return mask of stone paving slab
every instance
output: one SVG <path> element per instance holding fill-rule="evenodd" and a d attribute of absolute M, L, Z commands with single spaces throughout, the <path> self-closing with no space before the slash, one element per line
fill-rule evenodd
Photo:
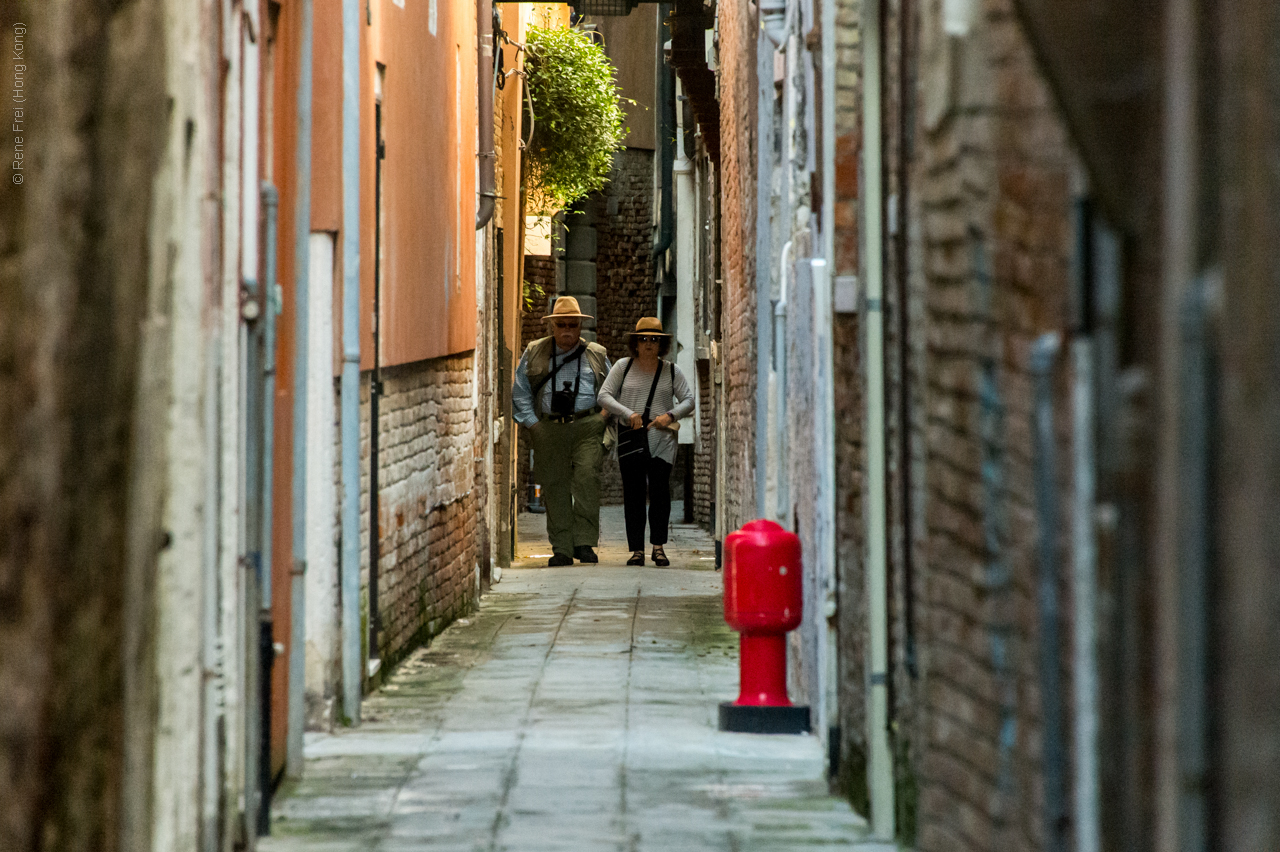
<path fill-rule="evenodd" d="M 271 836 L 259 841 L 264 852 L 459 850 L 675 852 L 686 850 L 870 849 L 863 820 L 826 790 L 821 744 L 812 736 L 760 736 L 717 731 L 717 704 L 737 693 L 737 638 L 722 621 L 720 574 L 696 557 L 708 552 L 707 539 L 689 533 L 670 569 L 628 568 L 612 558 L 596 566 L 513 568 L 483 600 L 481 609 L 405 660 L 364 706 L 364 724 L 358 729 L 306 736 L 306 774 L 275 797 Z"/>
<path fill-rule="evenodd" d="M 669 541 L 663 548 L 673 568 L 687 568 L 693 570 L 715 570 L 715 542 L 707 533 L 696 525 L 673 522 L 669 528 Z M 546 534 L 545 514 L 522 513 L 517 516 L 517 539 L 516 558 L 512 567 L 544 567 L 552 552 Z M 602 564 L 623 566 L 631 554 L 626 545 L 625 522 L 622 506 L 605 506 L 600 509 L 600 544 L 596 549 Z M 683 501 L 673 501 L 671 518 L 677 521 L 683 517 Z M 654 567 L 649 560 L 651 546 L 646 543 L 646 567 Z"/>

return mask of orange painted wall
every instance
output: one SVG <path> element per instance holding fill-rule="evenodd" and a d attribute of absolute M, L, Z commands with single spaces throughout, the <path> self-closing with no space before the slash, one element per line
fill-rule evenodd
<path fill-rule="evenodd" d="M 342 0 L 313 0 L 313 70 L 311 231 L 341 231 L 342 209 L 341 139 L 342 104 Z"/>
<path fill-rule="evenodd" d="M 380 361 L 385 365 L 400 364 L 474 349 L 476 330 L 475 269 L 476 80 L 475 9 L 472 0 L 410 0 L 402 8 L 390 0 L 373 0 L 373 60 L 386 66 L 386 86 L 383 98 L 384 134 L 387 146 L 383 182 L 385 205 Z M 365 273 L 371 284 L 372 232 L 361 254 L 371 259 Z"/>
<path fill-rule="evenodd" d="M 475 7 L 471 0 L 408 0 L 403 9 L 390 0 L 369 0 L 367 17 L 361 3 L 360 114 L 361 341 L 362 369 L 371 368 L 376 197 L 375 98 L 376 64 L 385 64 L 384 133 L 387 143 L 384 179 L 386 225 L 382 289 L 382 365 L 406 363 L 474 349 L 476 330 L 475 271 L 476 76 Z M 279 191 L 277 279 L 284 294 L 278 325 L 273 471 L 274 511 L 272 531 L 273 635 L 287 650 L 272 669 L 272 770 L 281 771 L 285 758 L 288 681 L 287 651 L 291 626 L 292 511 L 291 504 L 295 328 L 296 106 L 301 38 L 300 0 L 281 0 L 272 63 L 270 93 L 264 93 L 265 127 L 271 129 L 263 165 Z M 342 232 L 341 141 L 341 0 L 313 0 L 313 66 L 311 231 Z M 339 369 L 341 324 L 341 275 L 335 276 L 335 369 Z"/>

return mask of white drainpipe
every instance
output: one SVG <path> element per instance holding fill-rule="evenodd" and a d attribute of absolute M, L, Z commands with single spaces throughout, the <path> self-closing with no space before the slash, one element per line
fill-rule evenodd
<path fill-rule="evenodd" d="M 360 247 L 359 189 L 360 140 L 359 131 L 359 58 L 360 0 L 343 0 L 343 56 L 342 159 L 343 197 L 342 250 L 342 345 L 343 361 L 340 391 L 341 495 L 341 568 L 342 612 L 341 617 L 342 703 L 344 715 L 352 725 L 360 722 L 363 679 L 362 634 L 360 612 L 360 477 L 359 366 L 360 358 L 359 313 Z"/>
<path fill-rule="evenodd" d="M 304 675 L 307 707 L 325 707 L 318 718 L 313 710 L 310 723 L 329 724 L 336 691 L 333 676 L 339 662 L 340 637 L 338 590 L 340 581 L 334 535 L 337 506 L 333 473 L 335 460 L 333 349 L 335 233 L 317 231 L 310 234 L 309 290 L 306 467 L 307 494 L 306 509 L 307 526 L 305 592 L 306 604 Z"/>
<path fill-rule="evenodd" d="M 772 384 L 775 397 L 772 407 L 773 417 L 771 444 L 775 447 L 775 490 L 773 503 L 771 507 L 773 520 L 789 529 L 790 502 L 788 469 L 789 461 L 787 437 L 788 426 L 787 421 L 787 304 L 793 244 L 790 240 L 783 245 L 779 267 L 780 296 L 773 309 L 774 325 L 772 336 L 774 348 L 775 373 Z"/>
<path fill-rule="evenodd" d="M 675 256 L 677 285 L 675 334 L 676 348 L 670 355 L 692 386 L 696 388 L 694 290 L 696 278 L 697 236 L 697 208 L 695 194 L 694 166 L 689 152 L 684 149 L 683 109 L 676 109 L 676 159 L 673 167 L 675 200 Z M 693 444 L 695 435 L 694 428 L 684 428 L 678 435 L 679 444 Z M 676 92 L 678 97 L 684 93 L 681 84 L 677 77 Z"/>
<path fill-rule="evenodd" d="M 867 531 L 867 599 L 868 603 L 867 766 L 872 832 L 876 838 L 887 841 L 895 837 L 895 814 L 893 766 L 888 733 L 888 628 L 885 417 L 884 395 L 883 262 L 881 107 L 881 0 L 864 0 L 862 20 L 863 64 L 863 253 L 865 260 L 866 397 Z"/>

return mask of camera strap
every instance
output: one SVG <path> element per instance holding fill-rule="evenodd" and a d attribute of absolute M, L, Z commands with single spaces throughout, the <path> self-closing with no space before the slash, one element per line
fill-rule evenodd
<path fill-rule="evenodd" d="M 540 379 L 536 383 L 532 388 L 532 396 L 536 397 L 547 382 L 555 378 L 559 368 L 564 366 L 573 361 L 581 359 L 586 347 L 581 344 L 571 353 L 566 356 L 564 361 L 558 367 L 556 363 L 556 347 L 553 340 L 552 345 L 550 371 Z M 578 379 L 579 385 L 581 376 L 581 365 L 579 361 Z M 575 399 L 579 388 L 575 385 Z"/>
<path fill-rule="evenodd" d="M 662 362 L 660 361 L 658 369 L 655 372 L 654 377 L 642 416 L 642 421 L 648 426 L 650 410 L 662 371 Z M 634 362 L 634 358 L 628 358 L 628 363 L 624 370 L 620 384 L 620 391 L 625 384 L 626 378 Z M 674 388 L 674 362 L 672 365 L 672 379 Z"/>

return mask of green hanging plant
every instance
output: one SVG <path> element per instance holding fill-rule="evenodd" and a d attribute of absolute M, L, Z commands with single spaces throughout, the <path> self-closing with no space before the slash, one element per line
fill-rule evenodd
<path fill-rule="evenodd" d="M 524 279 L 523 282 L 523 296 L 524 310 L 530 314 L 541 304 L 546 300 L 546 293 L 544 288 L 540 284 Z"/>
<path fill-rule="evenodd" d="M 564 28 L 546 28 L 530 27 L 526 46 L 525 77 L 531 108 L 532 133 L 525 154 L 525 180 L 531 214 L 548 215 L 603 187 L 609 176 L 614 152 L 622 148 L 626 131 L 614 69 L 601 46 L 593 41 L 590 34 Z"/>

